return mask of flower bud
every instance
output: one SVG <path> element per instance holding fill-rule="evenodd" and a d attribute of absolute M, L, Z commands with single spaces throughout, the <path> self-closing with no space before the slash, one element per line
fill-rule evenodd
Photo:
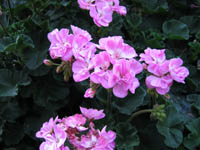
<path fill-rule="evenodd" d="M 51 60 L 45 59 L 44 58 L 43 63 L 48 66 L 52 66 L 53 64 L 53 62 Z"/>

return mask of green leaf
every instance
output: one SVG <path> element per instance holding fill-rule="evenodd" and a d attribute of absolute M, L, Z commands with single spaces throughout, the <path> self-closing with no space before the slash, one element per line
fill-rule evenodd
<path fill-rule="evenodd" d="M 187 25 L 189 29 L 191 34 L 193 34 L 199 31 L 200 31 L 199 27 L 200 25 L 200 21 L 198 17 L 196 16 L 184 16 L 180 18 L 180 22 L 181 21 L 186 24 L 187 24 Z"/>
<path fill-rule="evenodd" d="M 159 133 L 165 137 L 165 141 L 164 141 L 166 145 L 172 148 L 176 148 L 181 144 L 183 139 L 182 128 L 182 124 L 184 121 L 184 119 L 182 115 L 178 112 L 177 111 L 173 106 L 169 106 L 166 111 L 166 116 L 167 116 L 163 122 L 158 122 L 156 126 Z"/>
<path fill-rule="evenodd" d="M 0 39 L 0 52 L 3 52 L 13 48 L 14 46 L 15 48 L 15 42 L 12 38 L 8 37 L 2 37 L 4 38 Z"/>
<path fill-rule="evenodd" d="M 26 85 L 30 84 L 31 80 L 26 73 L 22 72 L 17 72 L 19 71 L 13 72 L 9 71 L 11 70 L 5 69 L 0 69 L 0 97 L 3 96 L 16 96 L 18 92 L 18 85 L 22 85 L 26 86 Z"/>
<path fill-rule="evenodd" d="M 40 106 L 47 107 L 53 109 L 57 109 L 63 107 L 68 101 L 67 97 L 69 94 L 69 90 L 66 86 L 65 84 L 58 82 L 54 80 L 48 80 L 48 82 L 38 82 L 35 86 L 34 92 L 33 96 L 34 102 L 35 103 Z M 39 87 L 41 88 L 38 88 Z"/>
<path fill-rule="evenodd" d="M 183 23 L 177 20 L 171 19 L 173 20 L 165 21 L 163 24 L 162 29 L 164 33 L 165 33 L 169 40 L 170 39 L 184 40 L 188 40 L 189 38 L 189 30 L 186 24 Z"/>
<path fill-rule="evenodd" d="M 120 113 L 129 115 L 137 109 L 137 107 L 141 106 L 143 103 L 144 98 L 146 94 L 146 91 L 141 87 L 140 87 L 136 89 L 135 94 L 129 93 L 126 97 L 122 99 L 118 98 L 115 97 L 113 100 L 113 106 L 119 110 L 120 112 Z"/>
<path fill-rule="evenodd" d="M 24 132 L 21 124 L 17 123 L 8 123 L 7 125 L 6 123 L 4 130 L 5 128 L 3 135 L 3 141 L 4 141 L 6 145 L 10 146 L 11 145 L 17 144 L 21 141 L 24 136 Z"/>
<path fill-rule="evenodd" d="M 19 34 L 16 39 L 17 48 L 16 46 L 17 49 L 29 47 L 34 48 L 35 47 L 31 38 L 31 37 L 28 36 L 24 34 Z"/>
<path fill-rule="evenodd" d="M 2 118 L 7 121 L 11 122 L 15 121 L 15 120 L 23 115 L 24 115 L 24 111 L 22 110 L 16 100 L 12 100 L 12 101 L 9 100 L 5 102 L 0 102 L 0 107 L 2 112 L 1 113 Z"/>
<path fill-rule="evenodd" d="M 46 49 L 45 51 L 31 50 L 27 50 L 23 52 L 22 57 L 24 61 L 26 66 L 31 70 L 35 70 L 36 69 L 42 64 L 44 59 L 45 59 L 47 54 L 46 53 Z"/>
<path fill-rule="evenodd" d="M 199 115 L 200 113 L 200 95 L 194 94 L 189 94 L 191 95 L 187 95 L 187 100 L 192 103 L 191 107 L 192 106 L 199 111 Z"/>
<path fill-rule="evenodd" d="M 138 146 L 140 143 L 139 137 L 138 137 L 136 128 L 134 127 L 129 123 L 119 123 L 119 125 L 118 123 L 116 127 L 117 137 L 116 141 L 117 147 L 117 149 L 122 150 L 133 150 L 133 147 Z"/>
<path fill-rule="evenodd" d="M 197 148 L 200 144 L 200 118 L 196 118 L 198 119 L 195 119 L 190 122 L 186 125 L 187 129 L 191 132 L 188 136 L 184 138 L 184 143 L 183 141 L 184 146 L 190 150 L 195 150 L 195 148 Z"/>

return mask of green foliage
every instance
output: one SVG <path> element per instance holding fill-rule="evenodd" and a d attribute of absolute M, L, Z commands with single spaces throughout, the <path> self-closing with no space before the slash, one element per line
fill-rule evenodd
<path fill-rule="evenodd" d="M 105 109 L 107 117 L 100 122 L 107 124 L 109 128 L 117 132 L 116 149 L 121 150 L 198 150 L 200 146 L 200 141 L 199 137 L 200 133 L 200 79 L 200 70 L 197 70 L 197 61 L 200 60 L 200 9 L 200 1 L 196 0 L 192 1 L 188 0 L 121 0 L 120 3 L 126 6 L 128 14 L 124 17 L 116 14 L 113 15 L 113 20 L 109 27 L 98 28 L 93 22 L 88 12 L 79 8 L 76 0 L 10 0 L 11 6 L 9 9 L 8 0 L 0 1 L 2 14 L 0 17 L 0 89 L 0 146 L 2 150 L 32 150 L 39 149 L 40 140 L 36 139 L 35 134 L 40 128 L 44 122 L 55 116 L 63 117 L 77 113 L 80 105 L 101 109 Z M 83 98 L 84 92 L 89 86 L 89 82 L 75 83 L 72 78 L 68 82 L 64 82 L 62 73 L 57 75 L 55 67 L 48 67 L 43 64 L 43 60 L 49 57 L 48 53 L 48 49 L 50 45 L 47 38 L 47 34 L 55 28 L 69 28 L 71 24 L 82 28 L 86 30 L 92 35 L 94 42 L 98 42 L 99 38 L 114 35 L 122 35 L 126 42 L 133 46 L 138 54 L 142 52 L 147 47 L 162 49 L 166 49 L 167 58 L 180 57 L 184 60 L 184 65 L 189 69 L 190 75 L 187 79 L 185 84 L 180 84 L 174 83 L 169 94 L 170 98 L 160 96 L 156 99 L 146 92 L 144 80 L 146 73 L 139 75 L 141 86 L 136 90 L 135 94 L 129 94 L 126 98 L 122 99 L 117 98 L 112 95 L 111 102 L 112 112 L 108 110 L 107 91 L 101 87 L 97 89 L 96 95 L 94 99 L 90 100 Z M 141 114 L 129 122 L 127 121 L 133 113 L 143 109 L 152 109 L 155 103 L 166 106 L 162 112 L 167 116 L 162 119 L 158 120 L 158 116 L 150 117 L 150 113 L 145 114 Z M 102 123 L 98 126 L 102 127 Z"/>

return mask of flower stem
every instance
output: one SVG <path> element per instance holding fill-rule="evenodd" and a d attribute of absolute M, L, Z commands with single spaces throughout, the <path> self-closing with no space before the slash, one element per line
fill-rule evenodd
<path fill-rule="evenodd" d="M 12 12 L 10 0 L 6 0 L 8 1 L 8 6 L 10 10 L 12 20 L 13 18 L 14 20 L 13 12 Z"/>
<path fill-rule="evenodd" d="M 108 89 L 107 92 L 107 112 L 113 113 L 112 112 L 112 93 L 111 89 Z"/>
<path fill-rule="evenodd" d="M 7 31 L 1 21 L 0 20 L 0 24 L 4 32 L 8 37 L 9 35 Z"/>
<path fill-rule="evenodd" d="M 145 110 L 141 110 L 136 112 L 132 114 L 130 118 L 129 118 L 127 122 L 129 122 L 137 116 L 141 114 L 147 113 L 151 113 L 152 111 L 152 109 L 143 109 Z"/>

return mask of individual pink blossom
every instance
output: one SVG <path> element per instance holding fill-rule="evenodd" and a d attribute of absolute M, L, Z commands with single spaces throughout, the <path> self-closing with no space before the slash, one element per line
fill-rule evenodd
<path fill-rule="evenodd" d="M 86 122 L 86 118 L 82 115 L 80 114 L 76 114 L 73 116 L 67 117 L 65 120 L 65 125 L 72 128 L 75 128 L 79 131 L 84 131 L 88 129 L 85 127 L 84 126 Z"/>
<path fill-rule="evenodd" d="M 80 36 L 87 39 L 87 41 L 91 41 L 92 39 L 91 35 L 87 32 L 87 31 L 75 26 L 71 25 L 71 28 L 74 36 Z"/>
<path fill-rule="evenodd" d="M 91 42 L 89 42 L 85 39 L 81 37 L 75 37 L 73 43 L 73 47 L 72 52 L 73 50 L 73 55 L 75 58 L 76 59 L 86 61 L 88 64 L 90 60 L 93 56 L 94 57 L 96 50 L 96 44 L 95 44 Z"/>
<path fill-rule="evenodd" d="M 75 81 L 76 82 L 80 82 L 87 79 L 88 77 L 89 79 L 90 73 L 90 68 L 88 63 L 82 60 L 76 60 L 72 65 L 73 77 Z"/>
<path fill-rule="evenodd" d="M 170 74 L 173 79 L 174 80 L 181 83 L 186 83 L 184 82 L 185 78 L 189 75 L 189 72 L 187 68 L 185 67 L 181 67 L 183 63 L 182 59 L 178 58 L 174 58 L 170 60 L 169 66 Z"/>
<path fill-rule="evenodd" d="M 88 88 L 85 92 L 84 97 L 87 98 L 94 98 L 94 96 L 96 92 L 96 90 L 91 89 L 93 88 Z"/>
<path fill-rule="evenodd" d="M 84 9 L 89 10 L 91 6 L 95 6 L 94 5 L 95 0 L 78 0 L 78 5 L 79 3 L 80 8 Z"/>
<path fill-rule="evenodd" d="M 105 117 L 105 113 L 104 115 L 103 110 L 91 109 L 87 109 L 83 107 L 80 107 L 81 112 L 87 119 L 92 120 L 97 120 L 101 119 Z"/>
<path fill-rule="evenodd" d="M 144 49 L 144 53 L 140 54 L 140 61 L 145 61 L 146 64 L 161 64 L 166 60 L 165 51 L 164 49 L 160 50 L 148 48 L 145 50 Z"/>
<path fill-rule="evenodd" d="M 120 14 L 121 15 L 126 15 L 127 12 L 126 7 L 122 6 L 119 5 L 119 0 L 113 0 L 114 4 L 112 7 L 113 11 L 114 11 Z"/>
<path fill-rule="evenodd" d="M 114 64 L 113 68 L 112 75 L 109 81 L 109 84 L 113 86 L 113 92 L 116 97 L 123 98 L 127 96 L 128 94 L 128 90 L 130 90 L 130 92 L 134 94 L 135 92 L 135 90 L 140 84 L 138 80 L 135 76 L 135 75 L 139 73 L 143 70 L 143 66 L 138 62 L 136 60 L 132 61 L 132 60 L 129 61 L 124 59 L 120 59 Z"/>
<path fill-rule="evenodd" d="M 92 60 L 92 65 L 93 63 L 94 70 L 91 74 L 90 76 L 90 80 L 96 84 L 100 84 L 105 88 L 111 88 L 108 84 L 109 76 L 111 71 L 109 70 L 108 70 L 111 65 L 111 57 L 109 53 L 105 51 L 101 52 L 100 53 L 95 55 L 95 56 Z"/>
<path fill-rule="evenodd" d="M 43 142 L 40 146 L 40 150 L 70 150 L 68 146 L 66 146 L 62 145 L 62 146 L 58 148 L 55 143 L 53 143 L 45 141 L 46 142 Z"/>
<path fill-rule="evenodd" d="M 110 7 L 106 1 L 98 1 L 94 3 L 96 4 L 90 7 L 90 15 L 93 19 L 94 23 L 99 27 L 104 26 L 106 27 L 109 26 L 110 22 L 112 22 L 112 17 L 113 11 L 111 7 Z"/>
<path fill-rule="evenodd" d="M 107 27 L 112 21 L 112 16 L 113 12 L 116 12 L 120 14 L 121 15 L 126 15 L 127 12 L 125 7 L 119 5 L 119 0 L 78 0 L 78 5 L 79 3 L 80 8 L 85 9 L 90 11 L 90 16 L 92 17 L 95 24 L 100 27 L 103 26 Z"/>
<path fill-rule="evenodd" d="M 48 138 L 49 134 L 50 136 L 54 127 L 58 121 L 58 117 L 56 117 L 55 120 L 52 118 L 49 119 L 49 121 L 44 123 L 40 130 L 40 132 L 39 130 L 36 134 L 36 137 L 41 138 Z"/>
<path fill-rule="evenodd" d="M 72 51 L 72 47 L 73 35 L 71 34 L 69 34 L 69 30 L 67 29 L 62 29 L 59 31 L 58 29 L 54 29 L 52 32 L 48 33 L 48 38 L 51 43 L 49 50 L 50 51 L 50 55 L 52 58 L 53 59 L 60 58 L 64 61 L 67 61 L 71 59 L 73 54 Z"/>
<path fill-rule="evenodd" d="M 65 131 L 57 125 L 58 117 L 57 117 L 54 121 L 52 117 L 49 121 L 50 122 L 45 122 L 39 132 L 36 133 L 36 137 L 40 138 L 44 138 L 46 141 L 41 144 L 40 149 L 41 150 L 45 150 L 49 149 L 56 150 L 60 150 L 59 148 L 63 145 L 67 137 L 67 135 Z"/>
<path fill-rule="evenodd" d="M 100 137 L 99 137 L 94 149 L 92 150 L 97 150 L 101 149 L 104 150 L 102 149 L 109 150 L 114 150 L 115 144 L 114 140 L 116 139 L 116 133 L 112 131 L 110 131 L 106 132 L 106 125 L 99 133 Z"/>
<path fill-rule="evenodd" d="M 134 48 L 133 48 L 127 44 L 125 44 L 122 37 L 120 36 L 114 36 L 110 37 L 102 38 L 99 40 L 99 48 L 107 51 L 112 57 L 112 58 L 116 59 L 123 58 L 127 58 L 129 59 L 137 56 L 136 52 L 135 52 Z"/>
<path fill-rule="evenodd" d="M 149 72 L 157 76 L 162 76 L 168 73 L 169 71 L 169 62 L 170 61 L 166 60 L 162 63 L 153 64 L 155 63 L 153 63 L 148 65 L 147 69 L 148 71 Z"/>
<path fill-rule="evenodd" d="M 167 75 L 162 77 L 158 77 L 151 75 L 147 77 L 146 80 L 146 84 L 148 88 L 153 88 L 151 89 L 155 88 L 158 93 L 162 95 L 164 95 L 169 92 L 171 85 L 172 87 L 173 80 L 170 75 Z"/>
<path fill-rule="evenodd" d="M 72 45 L 73 57 L 74 55 L 75 59 L 83 60 L 89 63 L 89 61 L 94 55 L 96 51 L 96 44 L 95 44 L 89 41 L 93 40 L 92 39 L 91 35 L 86 31 L 82 29 L 75 26 L 71 25 L 71 27 L 73 34 L 74 37 Z"/>

